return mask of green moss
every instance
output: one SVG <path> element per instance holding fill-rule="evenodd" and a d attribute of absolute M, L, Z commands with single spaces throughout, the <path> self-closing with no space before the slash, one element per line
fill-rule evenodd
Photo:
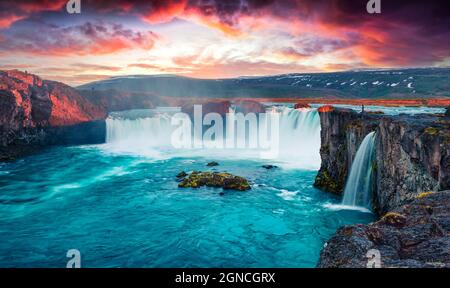
<path fill-rule="evenodd" d="M 322 145 L 321 147 L 321 151 L 319 151 L 323 154 L 328 154 L 329 152 L 329 145 Z"/>
<path fill-rule="evenodd" d="M 435 127 L 429 127 L 425 129 L 425 133 L 431 135 L 438 135 L 439 133 L 439 129 Z"/>
<path fill-rule="evenodd" d="M 328 171 L 321 171 L 323 172 L 319 172 L 316 178 L 314 185 L 317 187 L 325 189 L 327 191 L 335 193 L 339 193 L 341 192 L 341 188 L 336 182 L 329 174 Z"/>
<path fill-rule="evenodd" d="M 373 171 L 377 171 L 378 168 L 377 163 L 378 162 L 374 161 L 372 163 L 372 169 Z"/>
<path fill-rule="evenodd" d="M 381 221 L 385 223 L 386 224 L 394 226 L 401 226 L 405 225 L 406 221 L 406 217 L 403 215 L 399 213 L 393 212 L 388 212 L 382 217 Z"/>
<path fill-rule="evenodd" d="M 416 199 L 422 199 L 434 193 L 435 192 L 429 191 L 428 192 L 424 192 L 420 193 L 417 197 L 416 195 Z"/>
<path fill-rule="evenodd" d="M 243 191 L 251 189 L 251 188 L 248 182 L 245 178 L 233 175 L 229 173 L 221 172 L 204 172 L 194 171 L 187 177 L 183 179 L 181 183 L 179 183 L 178 187 L 183 188 L 199 188 L 203 186 L 211 187 L 215 187 L 217 188 L 222 187 L 223 189 Z"/>

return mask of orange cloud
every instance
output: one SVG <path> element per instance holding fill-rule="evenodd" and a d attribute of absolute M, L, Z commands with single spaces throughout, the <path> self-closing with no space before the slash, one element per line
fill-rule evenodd
<path fill-rule="evenodd" d="M 13 23 L 25 18 L 25 16 L 9 15 L 11 16 L 6 16 L 0 19 L 0 29 L 2 29 L 9 28 Z"/>
<path fill-rule="evenodd" d="M 0 2 L 0 29 L 8 28 L 14 23 L 23 19 L 27 18 L 33 14 L 45 11 L 55 11 L 59 10 L 64 7 L 67 2 L 66 0 L 39 0 L 35 1 L 29 0 L 19 0 L 12 2 L 8 1 L 4 1 Z"/>
<path fill-rule="evenodd" d="M 153 5 L 151 7 L 150 11 L 142 16 L 143 20 L 152 24 L 166 22 L 170 21 L 174 18 L 181 15 L 184 11 L 188 3 L 188 0 L 166 0 L 164 1 L 151 1 Z"/>

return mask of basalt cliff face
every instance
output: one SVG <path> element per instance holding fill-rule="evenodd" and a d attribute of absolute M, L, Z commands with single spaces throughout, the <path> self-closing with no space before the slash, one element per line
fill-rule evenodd
<path fill-rule="evenodd" d="M 327 191 L 340 195 L 344 189 L 345 181 L 358 147 L 366 135 L 376 128 L 378 117 L 375 115 L 365 115 L 363 125 L 362 121 L 363 117 L 352 110 L 342 109 L 335 109 L 331 106 L 324 106 L 319 108 L 319 112 L 321 123 L 321 147 L 320 151 L 322 162 L 321 167 L 316 178 L 315 186 Z"/>
<path fill-rule="evenodd" d="M 103 130 L 102 121 L 106 116 L 106 111 L 100 107 L 95 105 L 69 86 L 56 82 L 43 80 L 34 75 L 15 70 L 11 71 L 0 71 L 0 160 L 9 160 L 43 145 L 54 144 L 76 144 L 86 142 L 90 142 L 88 133 L 92 131 L 97 139 L 101 133 L 96 133 L 96 129 Z"/>
<path fill-rule="evenodd" d="M 375 160 L 370 164 L 374 170 L 373 193 L 374 210 L 382 217 L 380 221 L 367 225 L 354 225 L 341 228 L 322 251 L 318 267 L 366 267 L 368 260 L 366 253 L 371 249 L 376 249 L 380 252 L 384 267 L 448 267 L 450 259 L 450 245 L 448 236 L 450 232 L 450 192 L 436 192 L 450 189 L 450 117 L 446 115 L 408 115 L 388 116 L 376 114 L 360 113 L 339 109 L 327 109 L 320 113 L 322 129 L 322 145 L 321 149 L 322 165 L 315 182 L 315 186 L 334 193 L 342 194 L 346 178 L 357 150 L 364 137 L 372 131 L 376 131 Z"/>
<path fill-rule="evenodd" d="M 321 131 L 322 144 L 321 149 L 322 164 L 315 182 L 316 187 L 338 194 L 342 193 L 348 173 L 357 150 L 364 137 L 372 131 L 376 131 L 376 143 L 375 147 L 376 159 L 372 164 L 375 173 L 374 190 L 375 210 L 381 213 L 385 213 L 405 203 L 424 191 L 434 191 L 450 189 L 450 118 L 445 115 L 408 115 L 388 116 L 367 113 L 361 114 L 350 110 L 338 109 L 333 109 L 326 112 L 320 112 L 322 130 Z"/>

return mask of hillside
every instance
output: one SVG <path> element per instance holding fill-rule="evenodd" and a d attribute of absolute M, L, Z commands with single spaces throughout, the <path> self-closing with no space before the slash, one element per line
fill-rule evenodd
<path fill-rule="evenodd" d="M 145 76 L 141 75 L 118 77 L 86 84 L 77 88 L 81 90 L 106 90 L 113 89 L 131 92 L 139 92 L 152 93 L 159 96 L 180 97 L 194 97 L 227 98 L 239 97 L 252 98 L 314 98 L 325 97 L 379 99 L 398 99 L 407 98 L 411 99 L 426 98 L 445 98 L 450 97 L 450 68 L 427 68 L 424 69 L 382 70 L 370 71 L 356 71 L 329 73 L 303 74 L 293 74 L 259 77 L 246 77 L 230 79 L 199 79 L 170 75 Z"/>

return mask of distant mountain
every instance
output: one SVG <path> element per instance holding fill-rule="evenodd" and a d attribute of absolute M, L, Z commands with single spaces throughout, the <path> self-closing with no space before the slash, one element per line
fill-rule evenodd
<path fill-rule="evenodd" d="M 293 74 L 258 77 L 242 77 L 230 79 L 200 79 L 169 75 L 155 75 L 151 76 L 137 75 L 112 78 L 87 84 L 77 87 L 81 90 L 117 90 L 130 92 L 147 93 L 160 96 L 179 97 L 199 97 L 222 98 L 244 97 L 263 98 L 314 98 L 327 97 L 381 99 L 397 98 L 435 98 L 450 97 L 450 68 L 424 68 L 418 69 L 355 71 L 328 73 Z"/>

